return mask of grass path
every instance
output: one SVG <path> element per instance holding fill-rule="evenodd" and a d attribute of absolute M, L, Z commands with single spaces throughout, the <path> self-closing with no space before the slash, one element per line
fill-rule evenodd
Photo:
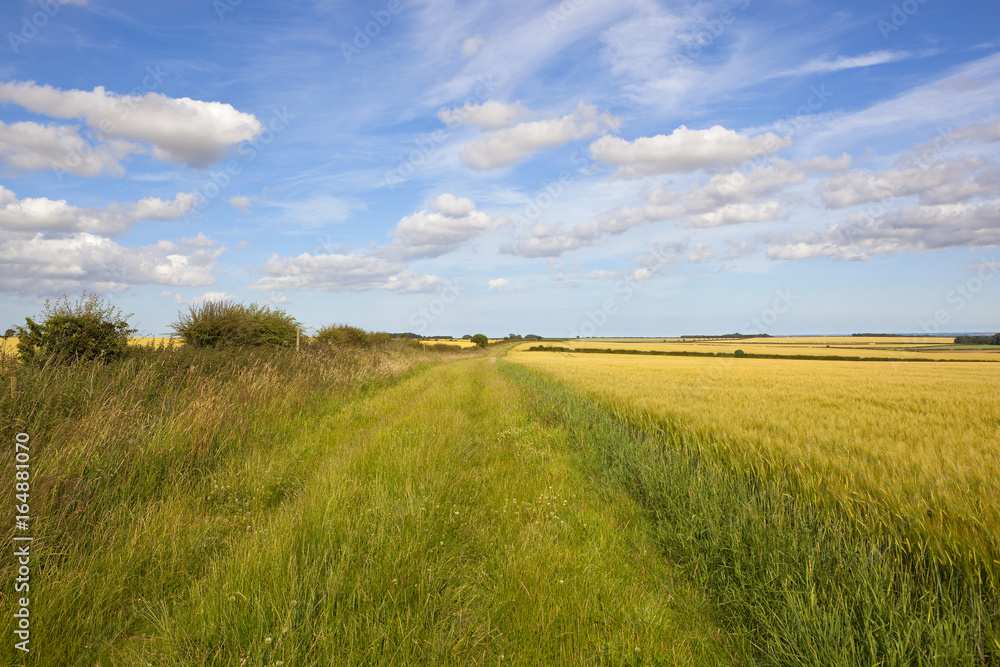
<path fill-rule="evenodd" d="M 113 642 L 102 665 L 579 665 L 587 664 L 648 665 L 726 664 L 732 661 L 703 594 L 674 573 L 657 548 L 634 500 L 595 480 L 592 460 L 561 426 L 543 424 L 532 416 L 524 390 L 498 373 L 494 358 L 476 358 L 434 366 L 400 384 L 372 394 L 325 418 L 308 437 L 320 455 L 302 489 L 264 514 L 174 597 L 146 603 L 147 630 Z M 259 461 L 245 470 L 261 470 Z"/>

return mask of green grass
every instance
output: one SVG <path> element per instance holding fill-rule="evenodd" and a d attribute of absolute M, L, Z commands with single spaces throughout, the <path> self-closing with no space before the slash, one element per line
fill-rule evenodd
<path fill-rule="evenodd" d="M 717 664 L 729 662 L 733 650 L 701 588 L 678 575 L 658 551 L 638 504 L 626 492 L 601 485 L 572 432 L 535 420 L 525 391 L 500 375 L 492 357 L 414 366 L 430 356 L 389 359 L 372 354 L 228 353 L 216 350 L 160 350 L 105 368 L 78 366 L 52 376 L 7 367 L 18 385 L 0 400 L 16 417 L 14 428 L 33 434 L 33 651 L 26 661 L 5 642 L 0 660 L 9 665 L 438 665 Z M 13 560 L 3 559 L 0 580 L 4 590 L 12 590 Z M 9 613 L 2 632 L 12 637 Z"/>
<path fill-rule="evenodd" d="M 667 423 L 655 435 L 613 417 L 610 410 L 517 366 L 504 363 L 503 370 L 533 394 L 538 415 L 575 433 L 585 450 L 594 453 L 601 482 L 628 494 L 641 504 L 663 554 L 707 589 L 737 646 L 749 646 L 746 660 L 768 665 L 989 665 L 1000 659 L 1000 615 L 997 592 L 980 573 L 939 563 L 928 553 L 908 554 L 892 536 L 870 531 L 863 521 L 849 521 L 795 496 L 793 479 L 764 479 L 745 467 L 737 468 L 705 456 Z"/>

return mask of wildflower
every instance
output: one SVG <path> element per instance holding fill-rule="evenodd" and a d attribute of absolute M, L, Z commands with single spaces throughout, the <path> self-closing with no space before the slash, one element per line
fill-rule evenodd
<path fill-rule="evenodd" d="M 270 637 L 266 637 L 264 641 L 266 645 L 267 643 L 269 646 L 272 642 L 272 638 Z"/>

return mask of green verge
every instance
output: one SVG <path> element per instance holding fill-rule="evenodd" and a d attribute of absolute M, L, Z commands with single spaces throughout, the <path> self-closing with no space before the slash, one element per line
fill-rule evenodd
<path fill-rule="evenodd" d="M 997 592 L 971 572 L 938 564 L 925 554 L 910 555 L 895 546 L 892 536 L 880 535 L 794 496 L 792 480 L 765 480 L 751 470 L 739 469 L 699 455 L 698 449 L 663 431 L 656 436 L 618 420 L 604 407 L 510 362 L 500 364 L 501 371 L 535 396 L 535 414 L 552 426 L 567 429 L 577 443 L 596 457 L 602 483 L 628 494 L 641 504 L 663 554 L 703 585 L 727 625 L 734 646 L 746 647 L 745 661 L 766 665 L 991 665 L 1000 661 L 1000 620 Z"/>
<path fill-rule="evenodd" d="M 313 476 L 301 491 L 255 525 L 173 598 L 147 604 L 148 631 L 113 644 L 108 664 L 175 665 L 633 665 L 718 665 L 733 659 L 702 590 L 677 577 L 655 547 L 637 504 L 625 493 L 597 485 L 581 465 L 583 455 L 562 430 L 533 420 L 524 391 L 501 376 L 492 357 L 435 365 L 400 384 L 372 394 L 332 414 L 305 436 L 315 452 Z"/>

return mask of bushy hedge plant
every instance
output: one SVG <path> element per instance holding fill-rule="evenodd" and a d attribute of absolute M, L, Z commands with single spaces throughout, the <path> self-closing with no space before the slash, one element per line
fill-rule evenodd
<path fill-rule="evenodd" d="M 212 347 L 233 348 L 264 345 L 283 346 L 294 345 L 300 323 L 282 310 L 256 304 L 248 305 L 227 300 L 205 302 L 199 305 L 191 306 L 188 313 L 179 313 L 177 321 L 171 324 L 171 328 L 185 343 L 197 347 Z"/>
<path fill-rule="evenodd" d="M 93 360 L 109 361 L 123 357 L 128 352 L 128 339 L 138 331 L 131 327 L 127 319 L 133 315 L 123 313 L 99 295 L 85 292 L 74 304 L 65 296 L 53 301 L 46 300 L 42 314 L 38 319 L 26 318 L 26 326 L 15 328 L 18 339 L 18 356 L 25 363 L 37 363 L 46 364 Z"/>
<path fill-rule="evenodd" d="M 319 342 L 331 345 L 353 347 L 362 347 L 366 348 L 386 344 L 391 341 L 391 336 L 383 332 L 369 332 L 357 327 L 341 324 L 323 326 L 318 331 L 315 338 Z"/>

